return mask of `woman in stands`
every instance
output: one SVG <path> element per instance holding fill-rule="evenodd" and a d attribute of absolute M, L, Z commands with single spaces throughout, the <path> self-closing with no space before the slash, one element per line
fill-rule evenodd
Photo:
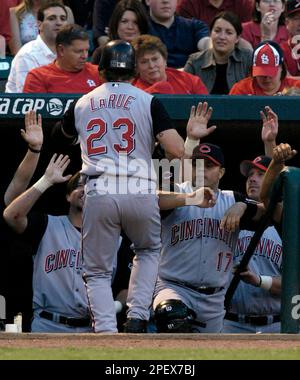
<path fill-rule="evenodd" d="M 241 36 L 251 44 L 255 48 L 261 41 L 268 40 L 273 40 L 279 44 L 288 39 L 288 34 L 285 25 L 284 13 L 285 7 L 285 0 L 255 0 L 255 6 L 253 12 L 252 20 L 243 24 L 243 31 Z"/>
<path fill-rule="evenodd" d="M 142 34 L 146 34 L 148 31 L 148 16 L 144 7 L 139 0 L 122 0 L 117 3 L 110 19 L 109 26 L 109 40 L 121 39 L 131 43 L 132 40 Z M 99 64 L 102 52 L 103 47 L 98 47 L 94 52 L 92 58 L 92 64 Z"/>
<path fill-rule="evenodd" d="M 136 63 L 137 77 L 132 84 L 139 88 L 140 88 L 149 93 L 172 94 L 209 94 L 205 86 L 199 77 L 176 69 L 167 67 L 167 48 L 158 37 L 150 35 L 142 35 L 131 42 L 136 52 Z"/>
<path fill-rule="evenodd" d="M 210 25 L 210 34 L 212 47 L 200 52 L 195 53 L 190 56 L 184 68 L 185 71 L 200 77 L 207 88 L 210 94 L 228 94 L 231 88 L 235 83 L 248 76 L 252 61 L 251 57 L 253 53 L 249 50 L 238 46 L 239 38 L 242 31 L 242 26 L 238 16 L 231 12 L 226 11 L 218 14 L 213 20 Z"/>

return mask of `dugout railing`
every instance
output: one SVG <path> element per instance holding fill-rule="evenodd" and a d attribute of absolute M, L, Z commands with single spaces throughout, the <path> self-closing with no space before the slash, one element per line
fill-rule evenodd
<path fill-rule="evenodd" d="M 300 309 L 300 222 L 300 172 L 299 168 L 289 167 L 281 173 L 278 183 L 274 190 L 279 193 L 279 199 L 282 192 L 283 206 L 283 260 L 282 283 L 281 310 L 281 333 L 299 333 Z"/>

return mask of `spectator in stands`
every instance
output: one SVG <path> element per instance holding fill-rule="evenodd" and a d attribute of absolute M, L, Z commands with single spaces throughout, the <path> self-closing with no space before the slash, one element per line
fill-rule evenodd
<path fill-rule="evenodd" d="M 299 48 L 300 38 L 300 10 L 299 1 L 295 0 L 287 0 L 286 7 L 286 26 L 289 36 L 288 41 L 283 41 L 280 45 L 283 51 L 285 61 L 288 73 L 293 76 L 300 76 L 300 52 Z"/>
<path fill-rule="evenodd" d="M 56 58 L 56 47 L 55 42 L 58 31 L 65 25 L 67 24 L 67 15 L 65 7 L 59 1 L 51 1 L 39 9 L 38 16 L 39 29 L 40 33 L 36 39 L 25 44 L 18 52 L 12 61 L 11 68 L 7 83 L 5 92 L 12 93 L 18 93 L 23 92 L 23 87 L 27 73 L 34 68 L 49 64 Z"/>
<path fill-rule="evenodd" d="M 67 20 L 69 24 L 74 24 L 75 22 L 75 21 L 72 9 L 68 6 L 68 1 L 62 0 L 58 0 L 61 4 L 65 6 L 67 13 Z M 50 1 L 48 0 L 46 0 L 46 3 Z"/>
<path fill-rule="evenodd" d="M 168 66 L 178 68 L 184 67 L 189 55 L 208 46 L 209 40 L 208 34 L 209 34 L 207 25 L 202 21 L 194 19 L 188 19 L 175 15 L 177 0 L 146 0 L 146 4 L 149 6 L 150 18 L 150 23 L 149 34 L 159 37 L 167 47 L 168 53 Z"/>
<path fill-rule="evenodd" d="M 109 40 L 114 40 L 121 39 L 130 42 L 135 38 L 142 34 L 148 33 L 149 23 L 149 19 L 146 11 L 144 7 L 139 0 L 120 0 L 117 4 L 112 14 L 109 24 L 109 32 L 108 36 Z M 99 46 L 94 52 L 92 58 L 92 63 L 99 64 L 102 52 L 103 47 Z"/>
<path fill-rule="evenodd" d="M 41 0 L 23 0 L 19 5 L 10 9 L 10 24 L 12 37 L 11 46 L 11 51 L 14 56 L 21 47 L 21 46 L 30 41 L 36 39 L 38 33 L 37 12 L 41 5 Z"/>
<path fill-rule="evenodd" d="M 216 16 L 221 12 L 227 11 L 231 11 L 238 15 L 242 23 L 251 20 L 251 15 L 253 8 L 253 0 L 190 0 L 182 0 L 178 2 L 177 10 L 177 14 L 187 18 L 196 18 L 203 21 L 209 25 Z"/>
<path fill-rule="evenodd" d="M 243 24 L 243 28 L 242 37 L 249 42 L 250 42 L 254 49 L 261 41 L 268 40 L 273 40 L 279 44 L 284 41 L 288 39 L 287 31 L 285 26 L 284 17 L 285 0 L 255 0 L 255 7 L 253 13 L 252 21 L 247 22 Z"/>
<path fill-rule="evenodd" d="M 39 32 L 37 15 L 40 8 L 49 1 L 47 0 L 24 0 L 21 4 L 16 7 L 10 9 L 10 22 L 11 26 L 12 40 L 10 46 L 11 51 L 14 56 L 24 44 L 37 38 Z M 71 9 L 68 7 L 66 7 L 68 16 L 68 23 L 74 23 L 74 18 Z M 63 0 L 57 0 L 62 4 L 63 4 Z"/>
<path fill-rule="evenodd" d="M 39 9 L 49 0 L 23 0 L 23 2 L 16 7 L 10 9 L 10 24 L 12 37 L 10 45 L 11 54 L 15 55 L 20 50 L 22 46 L 28 42 L 36 39 L 39 32 L 37 15 Z M 74 19 L 73 14 L 70 8 L 66 6 L 68 17 L 68 23 L 74 23 Z M 63 4 L 63 0 L 57 0 L 62 4 Z"/>
<path fill-rule="evenodd" d="M 252 75 L 240 81 L 234 85 L 230 91 L 229 95 L 281 95 L 284 89 L 291 87 L 300 87 L 300 81 L 293 78 L 287 77 L 286 67 L 285 69 L 283 54 L 282 50 L 278 44 L 272 41 L 264 41 L 256 47 L 253 53 L 253 64 L 251 70 Z"/>
<path fill-rule="evenodd" d="M 132 44 L 135 49 L 137 66 L 136 67 L 138 76 L 133 83 L 136 87 L 140 88 L 150 93 L 181 94 L 208 94 L 207 90 L 199 77 L 171 68 L 167 68 L 167 58 L 168 54 L 166 46 L 161 41 L 158 37 L 147 35 L 142 35 L 134 40 L 133 40 Z"/>
<path fill-rule="evenodd" d="M 5 37 L 0 34 L 0 59 L 2 59 L 6 57 L 6 41 Z"/>
<path fill-rule="evenodd" d="M 74 16 L 75 22 L 75 23 L 84 27 L 88 30 L 92 29 L 92 16 L 94 4 L 94 0 L 73 0 L 69 2 L 70 7 L 72 10 Z"/>
<path fill-rule="evenodd" d="M 252 52 L 247 49 L 238 47 L 239 37 L 242 31 L 242 26 L 237 15 L 231 12 L 222 12 L 215 17 L 210 26 L 210 34 L 212 43 L 212 47 L 201 52 L 195 53 L 190 56 L 185 66 L 184 70 L 192 74 L 199 76 L 206 86 L 210 94 L 227 94 L 233 85 L 237 82 L 246 77 L 249 73 L 252 61 Z"/>
<path fill-rule="evenodd" d="M 75 24 L 71 24 L 63 27 L 57 34 L 56 41 L 57 59 L 52 63 L 48 65 L 39 67 L 29 71 L 25 81 L 24 88 L 24 93 L 86 93 L 92 90 L 101 83 L 98 72 L 98 67 L 86 61 L 88 56 L 89 46 L 89 35 L 82 27 Z"/>
<path fill-rule="evenodd" d="M 10 21 L 10 15 L 9 8 L 11 8 L 17 6 L 23 0 L 1 0 L 0 3 L 0 35 L 1 35 L 5 38 L 6 42 L 6 46 L 9 46 L 11 38 Z"/>
<path fill-rule="evenodd" d="M 94 4 L 93 17 L 93 33 L 95 41 L 95 46 L 99 45 L 99 47 L 103 47 L 109 40 L 108 33 L 108 24 L 114 9 L 119 0 L 95 0 Z"/>

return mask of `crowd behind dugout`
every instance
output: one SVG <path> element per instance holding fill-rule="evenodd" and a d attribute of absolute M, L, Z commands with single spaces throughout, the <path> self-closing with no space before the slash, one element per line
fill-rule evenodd
<path fill-rule="evenodd" d="M 298 87 L 299 65 L 298 35 L 300 28 L 299 2 L 286 0 L 200 1 L 151 0 L 143 1 L 134 0 L 108 1 L 99 0 L 91 1 L 71 1 L 67 2 L 48 0 L 5 0 L 1 2 L 0 17 L 0 30 L 2 55 L 13 56 L 8 82 L 0 84 L 7 93 L 32 92 L 86 92 L 89 88 L 71 87 L 70 82 L 94 80 L 103 47 L 110 40 L 120 39 L 133 43 L 137 53 L 137 67 L 135 85 L 150 93 L 177 94 L 198 94 L 273 95 L 281 94 L 290 87 Z M 253 76 L 252 65 L 268 67 L 270 73 L 272 66 L 282 65 L 282 73 L 263 80 L 257 75 Z M 78 34 L 66 37 L 58 32 L 71 24 Z M 73 40 L 77 51 L 77 57 L 71 56 Z M 49 82 L 35 86 L 46 75 Z M 64 55 L 64 62 L 60 62 L 60 55 Z M 264 47 L 263 41 L 268 43 L 268 47 Z"/>
<path fill-rule="evenodd" d="M 136 72 L 133 85 L 151 94 L 244 95 L 300 95 L 300 61 L 298 45 L 300 41 L 300 6 L 297 0 L 177 0 L 69 0 L 2 0 L 0 4 L 0 51 L 2 59 L 12 57 L 9 77 L 1 83 L 1 91 L 8 93 L 88 93 L 104 81 L 99 77 L 98 67 L 105 46 L 111 41 L 120 39 L 131 43 L 136 53 Z M 269 273 L 259 273 L 260 267 L 252 266 L 244 276 L 250 287 L 263 289 L 259 296 L 251 293 L 253 297 L 262 297 L 272 309 L 249 310 L 238 305 L 248 291 L 241 288 L 232 308 L 225 316 L 227 332 L 241 332 L 250 326 L 248 332 L 261 332 L 262 328 L 255 325 L 255 316 L 261 326 L 266 326 L 264 331 L 280 332 L 278 299 L 281 268 L 277 262 Z M 127 237 L 123 236 L 120 242 L 120 258 L 114 283 L 114 297 L 124 306 L 122 313 L 126 313 L 126 292 L 132 259 L 134 255 Z M 258 186 L 259 179 L 248 178 L 266 172 L 271 161 L 278 127 L 277 115 L 268 109 L 263 117 L 264 128 L 271 124 L 272 133 L 268 135 L 274 146 L 262 155 L 262 163 L 251 159 L 252 166 L 241 173 Z M 8 322 L 18 312 L 22 310 L 24 331 L 30 331 L 32 312 L 29 302 L 31 295 L 30 290 L 28 299 L 21 306 L 18 300 L 8 301 Z M 40 327 L 35 315 L 34 331 L 51 331 L 52 322 L 68 325 L 67 316 L 54 321 L 52 313 L 45 312 L 41 319 L 49 325 Z M 89 331 L 89 316 L 77 312 L 73 327 L 79 331 Z M 177 303 L 169 305 L 183 314 L 183 319 L 194 319 L 193 311 Z M 297 154 L 286 147 L 276 148 L 275 165 L 282 150 L 286 160 Z M 28 142 L 29 129 L 34 123 L 32 113 L 22 137 Z M 32 266 L 27 259 L 24 267 L 27 271 L 26 281 L 31 280 Z M 30 144 L 33 157 L 42 145 Z M 33 165 L 24 190 L 29 183 L 38 162 Z M 119 315 L 119 332 L 123 329 L 124 316 Z M 199 110 L 202 116 L 209 122 L 208 110 Z M 272 297 L 268 298 L 263 292 L 271 289 Z M 33 219 L 34 223 L 41 224 L 39 230 L 44 231 L 39 219 Z M 79 186 L 77 182 L 74 188 L 67 189 L 67 195 Z M 239 242 L 239 249 L 246 238 L 244 235 Z M 265 147 L 268 139 L 266 132 L 263 140 Z M 252 168 L 262 172 L 249 174 Z M 157 330 L 150 323 L 149 332 Z M 276 236 L 276 244 L 281 244 L 280 238 Z M 270 276 L 276 279 L 270 285 Z M 165 309 L 160 307 L 164 319 Z M 57 331 L 65 332 L 65 327 Z"/>

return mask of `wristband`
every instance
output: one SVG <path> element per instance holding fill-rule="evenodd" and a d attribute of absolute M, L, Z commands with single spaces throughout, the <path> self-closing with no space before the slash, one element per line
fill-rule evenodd
<path fill-rule="evenodd" d="M 41 150 L 37 150 L 32 148 L 32 146 L 31 148 L 29 144 L 28 147 L 28 148 L 31 152 L 36 153 L 37 153 L 37 154 L 41 152 Z"/>
<path fill-rule="evenodd" d="M 272 283 L 273 281 L 271 276 L 259 276 L 261 277 L 261 281 L 260 288 L 265 289 L 263 290 L 269 291 L 271 288 L 272 287 Z"/>
<path fill-rule="evenodd" d="M 243 216 L 244 218 L 251 219 L 256 215 L 257 211 L 257 204 L 255 204 L 245 201 L 241 201 L 247 205 L 247 208 Z"/>
<path fill-rule="evenodd" d="M 44 175 L 31 187 L 33 187 L 40 192 L 43 193 L 50 187 L 52 186 L 52 184 Z"/>
<path fill-rule="evenodd" d="M 262 283 L 262 278 L 259 274 L 259 283 L 254 286 L 260 288 Z"/>
<path fill-rule="evenodd" d="M 193 140 L 188 137 L 187 137 L 184 144 L 185 152 L 187 155 L 192 156 L 193 151 L 195 147 L 199 144 L 200 140 Z"/>

